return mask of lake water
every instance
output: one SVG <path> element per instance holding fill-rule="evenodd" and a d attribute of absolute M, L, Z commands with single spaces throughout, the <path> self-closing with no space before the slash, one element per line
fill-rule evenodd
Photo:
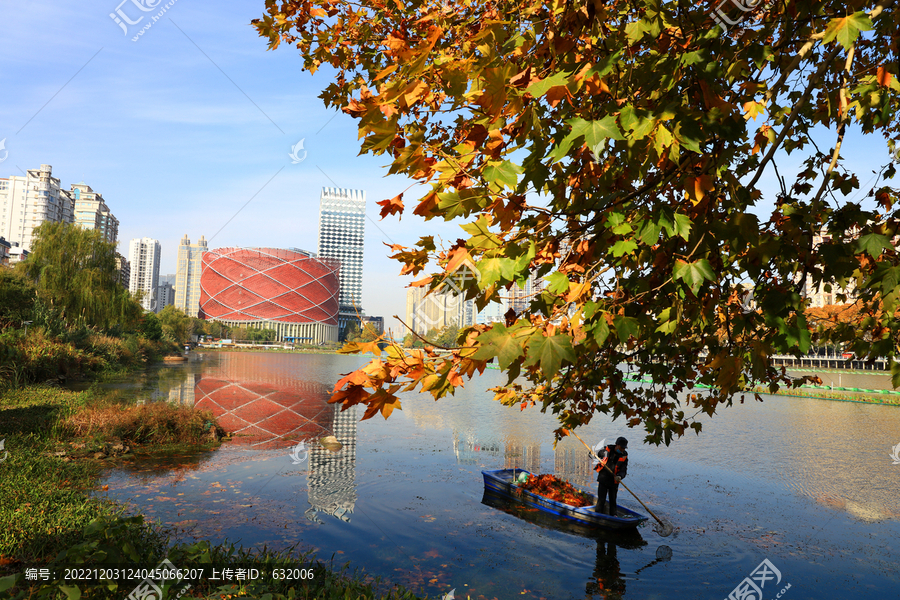
<path fill-rule="evenodd" d="M 353 566 L 437 598 L 454 588 L 456 598 L 540 599 L 611 598 L 726 598 L 767 559 L 773 579 L 763 579 L 762 599 L 780 598 L 899 598 L 900 586 L 900 465 L 892 465 L 891 451 L 900 441 L 900 407 L 771 396 L 722 409 L 714 419 L 704 418 L 704 429 L 663 448 L 641 444 L 642 435 L 600 415 L 579 434 L 591 444 L 625 435 L 630 440 L 628 484 L 657 515 L 677 527 L 673 536 L 661 539 L 648 524 L 630 535 L 583 532 L 549 517 L 484 497 L 481 470 L 514 466 L 558 475 L 595 492 L 587 451 L 573 438 L 551 446 L 555 419 L 534 409 L 510 409 L 493 402 L 487 389 L 506 381 L 498 371 L 486 371 L 454 396 L 437 402 L 424 395 L 406 395 L 401 412 L 360 422 L 361 411 L 340 411 L 326 401 L 336 379 L 367 361 L 354 356 L 262 353 L 208 353 L 194 356 L 188 364 L 162 367 L 124 385 L 136 398 L 175 401 L 213 410 L 225 428 L 240 434 L 213 452 L 161 459 L 141 458 L 121 465 L 106 476 L 109 497 L 176 529 L 181 540 L 233 541 L 248 546 L 315 548 L 319 558 Z M 317 447 L 294 452 L 297 442 L 332 434 L 345 445 L 337 454 Z M 623 487 L 618 503 L 647 514 Z"/>

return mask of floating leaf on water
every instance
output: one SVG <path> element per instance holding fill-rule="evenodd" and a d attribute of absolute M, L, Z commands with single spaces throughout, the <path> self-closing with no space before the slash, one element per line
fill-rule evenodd
<path fill-rule="evenodd" d="M 332 436 L 326 436 L 318 440 L 319 445 L 328 450 L 332 452 L 337 452 L 341 450 L 343 446 L 342 443 L 337 440 L 335 436 L 331 435 Z"/>

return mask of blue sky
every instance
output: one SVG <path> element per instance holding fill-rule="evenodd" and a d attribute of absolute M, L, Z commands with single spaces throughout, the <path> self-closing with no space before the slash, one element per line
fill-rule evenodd
<path fill-rule="evenodd" d="M 4 32 L 0 40 L 0 72 L 3 93 L 0 102 L 0 139 L 6 138 L 7 159 L 0 164 L 0 176 L 14 175 L 47 162 L 65 188 L 82 180 L 102 194 L 120 222 L 120 251 L 135 237 L 158 238 L 163 246 L 161 275 L 174 272 L 177 243 L 185 233 L 193 242 L 204 234 L 213 246 L 259 246 L 316 248 L 318 197 L 323 185 L 367 190 L 368 200 L 363 301 L 367 314 L 387 317 L 405 312 L 405 284 L 382 242 L 410 245 L 422 235 L 436 235 L 453 241 L 461 232 L 456 225 L 424 221 L 412 215 L 380 221 L 376 202 L 404 191 L 410 182 L 402 177 L 385 177 L 387 158 L 358 156 L 357 128 L 351 117 L 326 110 L 317 95 L 329 82 L 329 72 L 305 73 L 296 48 L 284 47 L 271 53 L 249 22 L 263 14 L 264 1 L 177 0 L 135 43 L 133 36 L 167 3 L 155 0 L 111 0 L 80 2 L 68 0 L 50 3 L 3 2 L 0 11 Z M 851 133 L 843 146 L 865 185 L 873 169 L 889 160 L 887 148 L 880 138 L 868 142 Z M 145 16 L 125 34 L 109 15 L 118 8 L 132 20 Z M 293 165 L 288 152 L 302 138 L 307 155 L 301 163 Z M 796 172 L 797 159 L 784 156 L 778 166 L 788 179 Z M 774 175 L 770 169 L 761 183 L 767 199 L 774 197 Z M 833 145 L 833 133 L 818 140 L 823 149 Z M 144 14 L 135 6 L 141 1 L 157 8 Z M 418 195 L 414 189 L 406 197 L 409 205 Z"/>
<path fill-rule="evenodd" d="M 306 74 L 296 49 L 284 47 L 272 53 L 249 22 L 263 14 L 264 2 L 179 0 L 135 42 L 131 38 L 150 18 L 130 27 L 127 37 L 110 16 L 121 0 L 106 1 L 37 3 L 9 2 L 1 3 L 0 71 L 3 93 L 0 102 L 0 139 L 6 138 L 7 159 L 0 164 L 0 176 L 19 175 L 26 169 L 49 163 L 65 188 L 82 180 L 102 194 L 120 222 L 119 247 L 126 252 L 130 238 L 153 237 L 162 242 L 162 274 L 174 272 L 178 241 L 186 233 L 193 242 L 204 234 L 213 246 L 259 246 L 316 248 L 318 198 L 323 185 L 361 189 L 367 192 L 364 305 L 367 314 L 388 316 L 405 313 L 405 284 L 382 242 L 408 244 L 427 234 L 457 237 L 457 226 L 413 218 L 379 220 L 376 202 L 407 189 L 409 180 L 385 176 L 385 158 L 358 156 L 357 128 L 351 117 L 326 110 L 317 94 L 329 83 L 328 73 Z M 300 164 L 291 164 L 290 149 L 303 138 L 307 156 Z M 132 21 L 144 14 L 129 0 L 120 8 Z M 167 2 L 162 2 L 149 15 L 157 14 Z"/>

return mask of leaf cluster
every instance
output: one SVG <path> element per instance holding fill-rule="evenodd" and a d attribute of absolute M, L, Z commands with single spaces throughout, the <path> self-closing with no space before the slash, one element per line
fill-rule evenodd
<path fill-rule="evenodd" d="M 865 190 L 840 151 L 849 127 L 872 140 L 897 141 L 899 12 L 893 2 L 778 2 L 728 14 L 739 25 L 723 31 L 709 5 L 660 0 L 567 1 L 421 0 L 410 2 L 315 0 L 305 3 L 267 0 L 265 16 L 254 24 L 270 46 L 295 45 L 310 72 L 326 66 L 334 76 L 321 95 L 324 102 L 357 119 L 362 152 L 385 157 L 390 170 L 426 186 L 415 203 L 398 196 L 381 203 L 383 217 L 411 212 L 424 219 L 461 220 L 465 236 L 443 251 L 427 236 L 412 248 L 391 247 L 405 274 L 416 274 L 437 263 L 439 270 L 415 284 L 437 287 L 463 264 L 472 264 L 480 275 L 461 290 L 481 308 L 528 279 L 546 282 L 527 308 L 506 314 L 506 322 L 462 330 L 455 348 L 407 352 L 397 346 L 341 381 L 332 400 L 377 409 L 394 406 L 399 390 L 422 390 L 440 398 L 494 359 L 511 377 L 495 396 L 507 405 L 537 406 L 559 418 L 560 431 L 587 424 L 599 411 L 645 429 L 648 442 L 662 443 L 701 427 L 694 415 L 709 414 L 760 384 L 774 390 L 790 381 L 769 359 L 776 354 L 804 355 L 815 339 L 805 314 L 809 287 L 850 284 L 866 306 L 896 304 L 900 258 L 894 249 L 900 226 L 896 189 L 885 183 L 896 174 L 889 155 Z M 891 309 L 841 333 L 866 357 L 896 355 L 900 322 Z M 629 385 L 626 370 L 655 383 L 648 386 Z M 781 172 L 788 158 L 801 169 L 795 174 Z M 711 386 L 709 394 L 689 394 L 697 384 Z M 850 195 L 868 191 L 862 202 Z"/>

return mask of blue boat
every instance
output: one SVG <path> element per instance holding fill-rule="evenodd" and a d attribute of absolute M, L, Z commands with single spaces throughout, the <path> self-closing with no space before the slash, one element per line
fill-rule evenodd
<path fill-rule="evenodd" d="M 515 477 L 523 473 L 532 474 L 522 469 L 482 470 L 485 489 L 537 509 L 569 519 L 584 525 L 608 529 L 619 530 L 632 529 L 649 519 L 645 516 L 617 504 L 617 516 L 613 516 L 594 510 L 594 507 L 577 507 L 549 499 L 524 489 L 515 483 Z M 597 499 L 596 495 L 588 494 L 596 506 Z"/>

